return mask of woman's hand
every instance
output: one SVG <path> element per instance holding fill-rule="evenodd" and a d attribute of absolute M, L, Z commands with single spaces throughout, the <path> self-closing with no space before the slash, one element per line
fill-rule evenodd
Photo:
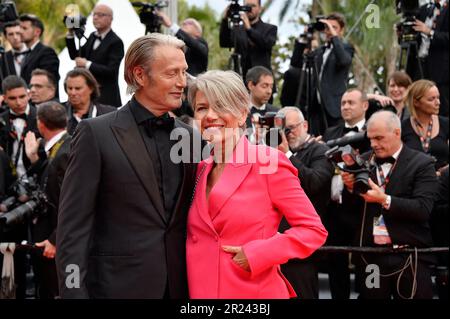
<path fill-rule="evenodd" d="M 250 269 L 247 258 L 241 246 L 222 246 L 222 248 L 225 252 L 235 254 L 234 258 L 233 256 L 233 261 L 242 268 L 247 271 L 250 271 Z"/>

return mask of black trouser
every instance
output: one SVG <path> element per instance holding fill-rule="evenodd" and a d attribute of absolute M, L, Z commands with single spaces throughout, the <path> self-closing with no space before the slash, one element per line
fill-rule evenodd
<path fill-rule="evenodd" d="M 59 296 L 58 282 L 55 261 L 55 259 L 50 259 L 45 257 L 41 255 L 33 255 L 33 259 L 32 259 L 37 291 L 37 297 L 40 299 L 54 299 Z"/>
<path fill-rule="evenodd" d="M 284 276 L 286 277 L 293 287 L 297 295 L 297 299 L 318 299 L 318 285 L 318 273 L 316 264 L 314 258 L 309 257 L 309 258 L 301 260 L 297 259 L 290 260 L 288 263 L 281 265 L 281 270 Z"/>
<path fill-rule="evenodd" d="M 405 265 L 407 259 L 410 255 L 401 254 L 373 255 L 365 255 L 361 256 L 356 256 L 357 262 L 356 270 L 359 274 L 361 279 L 360 286 L 360 299 L 391 299 L 392 296 L 395 299 L 413 298 L 414 299 L 432 299 L 433 297 L 431 274 L 429 264 L 419 259 L 417 262 L 417 268 L 415 272 L 416 278 L 416 288 L 415 293 L 412 292 L 413 288 L 413 283 L 414 273 L 409 265 L 403 272 L 399 272 Z M 378 287 L 371 288 L 371 286 L 373 271 L 366 272 L 366 268 L 369 263 L 379 267 L 380 274 Z M 412 264 L 415 268 L 415 257 L 412 253 Z"/>

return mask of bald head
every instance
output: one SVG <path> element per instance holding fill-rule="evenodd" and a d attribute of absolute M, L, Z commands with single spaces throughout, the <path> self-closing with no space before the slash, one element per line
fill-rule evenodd
<path fill-rule="evenodd" d="M 99 4 L 94 7 L 93 14 L 93 23 L 95 27 L 99 33 L 103 33 L 109 30 L 111 27 L 112 22 L 113 18 L 113 13 L 112 9 L 108 6 L 104 4 Z"/>
<path fill-rule="evenodd" d="M 101 12 L 109 14 L 112 18 L 113 16 L 113 10 L 108 5 L 104 4 L 97 4 L 94 8 L 94 13 L 96 9 L 101 11 Z"/>
<path fill-rule="evenodd" d="M 372 148 L 377 158 L 385 158 L 393 155 L 399 150 L 402 144 L 401 139 L 401 124 L 397 115 L 390 111 L 378 111 L 371 116 L 367 124 L 367 136 L 370 140 Z"/>

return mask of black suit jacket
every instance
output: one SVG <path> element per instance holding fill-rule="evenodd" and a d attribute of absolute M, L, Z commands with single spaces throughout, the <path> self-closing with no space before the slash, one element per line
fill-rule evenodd
<path fill-rule="evenodd" d="M 62 104 L 66 107 L 68 117 L 68 121 L 67 130 L 70 135 L 73 135 L 78 124 L 79 123 L 72 113 L 72 109 L 70 106 L 69 102 L 66 102 Z M 97 103 L 93 104 L 96 106 L 97 110 L 97 116 L 98 116 L 112 112 L 116 111 L 118 109 L 114 107 L 109 105 L 105 105 Z"/>
<path fill-rule="evenodd" d="M 353 47 L 349 44 L 344 42 L 338 37 L 333 37 L 331 41 L 333 48 L 326 61 L 320 82 L 321 102 L 324 108 L 329 115 L 334 118 L 341 118 L 340 104 L 341 98 L 347 87 L 347 81 L 354 51 Z M 303 54 L 306 44 L 296 41 L 291 60 L 291 67 L 295 69 L 287 71 L 294 74 L 288 78 L 289 82 L 283 85 L 289 86 L 283 90 L 283 106 L 287 103 L 294 105 L 295 99 L 297 95 L 300 79 L 300 73 L 303 63 Z M 318 82 L 318 78 L 323 62 L 323 57 L 326 47 L 322 46 L 313 51 L 313 61 L 315 69 L 317 73 L 313 75 L 313 84 Z M 305 91 L 304 89 L 300 101 L 300 105 L 305 105 Z M 313 85 L 314 93 L 318 85 Z M 311 98 L 316 99 L 315 95 Z"/>
<path fill-rule="evenodd" d="M 11 127 L 10 118 L 10 114 L 9 110 L 7 110 L 0 115 L 0 145 L 4 150 L 7 155 L 11 158 L 13 150 L 13 146 L 14 140 L 10 135 Z M 24 130 L 23 135 L 25 137 L 27 132 L 31 131 L 35 133 L 38 138 L 40 136 L 39 132 L 37 128 L 36 111 L 35 107 L 30 105 L 30 110 L 29 114 L 27 118 L 27 124 Z M 31 163 L 25 153 L 24 148 L 22 148 L 23 154 L 23 162 L 26 169 L 30 167 Z M 14 158 L 10 160 L 14 162 Z"/>
<path fill-rule="evenodd" d="M 185 54 L 187 65 L 188 63 L 188 68 L 187 72 L 192 75 L 195 76 L 206 71 L 208 66 L 208 54 L 209 50 L 207 42 L 202 38 L 195 38 L 180 29 L 175 35 L 178 38 L 184 41 L 187 47 Z"/>
<path fill-rule="evenodd" d="M 449 69 L 449 31 L 448 6 L 442 9 L 442 13 L 436 18 L 436 25 L 434 29 L 434 36 L 430 43 L 429 54 L 424 63 L 423 66 L 424 77 L 433 81 L 440 85 L 449 83 L 448 75 Z M 417 66 L 417 60 L 412 58 L 417 54 L 413 52 L 410 57 L 411 58 L 408 62 L 408 72 L 414 80 L 420 79 Z M 423 22 L 426 20 L 430 4 L 426 4 L 420 8 L 417 18 Z M 422 39 L 420 33 L 417 38 L 419 49 Z"/>
<path fill-rule="evenodd" d="M 152 163 L 132 112 L 128 104 L 116 112 L 80 122 L 73 138 L 70 158 L 61 193 L 57 233 L 57 265 L 60 281 L 60 290 L 62 298 L 163 298 L 167 283 L 172 298 L 187 298 L 186 262 L 185 257 L 186 221 L 194 186 L 196 163 L 183 163 L 184 173 L 178 200 L 170 220 L 167 220 Z M 71 273 L 64 272 L 68 264 L 77 264 L 80 270 L 80 289 L 68 289 L 65 284 L 66 277 Z M 193 128 L 175 119 L 175 127 L 184 129 L 184 137 L 188 137 L 192 141 Z"/>
<path fill-rule="evenodd" d="M 124 56 L 124 46 L 122 40 L 111 29 L 102 41 L 97 49 L 93 51 L 93 47 L 95 40 L 94 31 L 89 37 L 86 43 L 81 48 L 81 57 L 93 62 L 92 63 L 89 70 L 100 84 L 101 95 L 98 101 L 103 104 L 111 105 L 117 107 L 122 105 L 120 97 L 120 93 L 118 83 L 118 76 L 120 64 Z M 69 53 L 71 59 L 75 59 L 78 55 L 78 52 L 75 46 L 75 42 L 74 38 L 66 38 L 66 43 Z"/>
<path fill-rule="evenodd" d="M 31 74 L 33 70 L 37 68 L 44 69 L 48 71 L 53 74 L 58 84 L 60 78 L 59 73 L 59 59 L 54 49 L 39 42 L 31 52 L 27 54 L 22 63 L 21 68 L 21 72 L 20 76 L 29 84 L 31 79 Z"/>
<path fill-rule="evenodd" d="M 243 78 L 249 69 L 255 66 L 263 66 L 271 70 L 271 62 L 272 48 L 275 44 L 277 39 L 277 26 L 263 22 L 259 19 L 248 31 L 242 26 L 230 30 L 227 19 L 222 19 L 220 27 L 220 31 L 219 38 L 221 47 L 230 48 L 235 47 L 237 53 L 241 54 L 242 62 Z"/>
<path fill-rule="evenodd" d="M 383 214 L 387 229 L 392 240 L 393 244 L 404 245 L 409 245 L 412 247 L 428 247 L 432 245 L 432 240 L 429 222 L 435 196 L 437 192 L 438 183 L 433 162 L 426 154 L 411 149 L 404 145 L 400 153 L 386 189 L 386 194 L 391 196 L 391 204 L 389 210 L 384 210 L 380 204 L 372 203 L 368 202 L 365 217 L 363 213 L 363 202 L 362 197 L 355 195 L 351 195 L 355 201 L 355 205 L 360 206 L 360 226 L 364 222 L 363 228 L 362 241 L 362 246 L 374 246 L 373 237 L 373 218 Z M 371 179 L 376 182 L 376 168 L 374 168 L 371 175 Z M 358 230 L 357 241 L 360 237 L 361 229 Z M 371 153 L 366 153 L 363 157 L 368 158 Z"/>
<path fill-rule="evenodd" d="M 4 79 L 5 78 L 9 75 L 17 75 L 14 63 L 14 58 L 12 50 L 8 50 L 10 51 L 5 52 L 1 60 L 1 68 Z"/>
<path fill-rule="evenodd" d="M 59 199 L 60 192 L 68 161 L 70 149 L 71 137 L 67 133 L 59 139 L 62 143 L 58 150 L 53 158 L 41 158 L 33 166 L 40 175 L 40 184 L 48 199 L 48 203 L 46 212 L 38 217 L 32 228 L 33 242 L 40 242 L 47 239 L 54 245 L 56 245 L 56 230 L 58 213 Z"/>

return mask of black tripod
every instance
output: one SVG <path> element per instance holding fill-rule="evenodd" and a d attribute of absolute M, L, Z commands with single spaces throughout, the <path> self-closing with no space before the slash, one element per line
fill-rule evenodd
<path fill-rule="evenodd" d="M 242 67 L 242 58 L 241 54 L 237 53 L 236 46 L 237 46 L 237 42 L 236 35 L 238 26 L 239 28 L 239 23 L 233 22 L 231 22 L 231 27 L 234 28 L 234 32 L 232 32 L 234 45 L 233 43 L 233 52 L 229 58 L 228 63 L 228 69 L 233 71 L 239 74 L 242 78 L 244 77 Z"/>
<path fill-rule="evenodd" d="M 314 97 L 318 95 L 320 97 L 319 110 L 320 116 L 320 120 L 323 124 L 325 129 L 328 127 L 328 123 L 323 105 L 324 104 L 319 83 L 319 75 L 315 61 L 315 52 L 309 52 L 303 54 L 303 62 L 300 75 L 300 79 L 296 97 L 295 102 L 295 106 L 302 110 L 306 119 L 310 121 L 311 116 L 312 104 Z M 300 105 L 300 100 L 303 95 L 305 96 L 305 101 L 303 109 Z M 320 123 L 318 128 L 320 131 Z M 317 134 L 319 132 L 312 132 Z"/>
<path fill-rule="evenodd" d="M 418 56 L 419 47 L 414 34 L 414 36 L 410 35 L 410 37 L 404 37 L 400 42 L 400 55 L 398 65 L 398 70 L 404 70 L 414 78 L 413 80 L 420 79 L 424 78 L 423 73 L 422 64 Z M 413 67 L 417 64 L 417 69 Z"/>

